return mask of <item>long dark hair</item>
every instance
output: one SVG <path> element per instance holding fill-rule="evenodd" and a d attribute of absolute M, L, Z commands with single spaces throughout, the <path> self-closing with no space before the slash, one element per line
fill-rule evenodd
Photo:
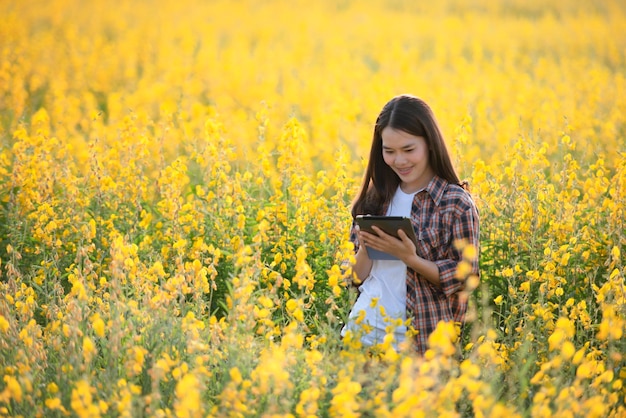
<path fill-rule="evenodd" d="M 411 135 L 424 137 L 429 148 L 429 163 L 435 174 L 451 183 L 461 185 L 460 181 L 453 166 L 442 134 L 432 110 L 423 100 L 411 95 L 399 95 L 390 100 L 382 109 L 376 121 L 368 165 L 364 177 L 362 187 L 352 206 L 352 216 L 355 217 L 360 214 L 382 215 L 383 209 L 386 203 L 390 202 L 400 182 L 400 177 L 384 162 L 382 146 L 382 130 L 387 127 L 403 131 Z"/>

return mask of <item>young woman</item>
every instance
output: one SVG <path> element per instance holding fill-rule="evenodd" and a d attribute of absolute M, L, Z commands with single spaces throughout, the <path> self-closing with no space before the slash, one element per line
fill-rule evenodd
<path fill-rule="evenodd" d="M 351 234 L 356 253 L 353 271 L 360 292 L 341 335 L 349 331 L 359 334 L 363 345 L 370 346 L 382 342 L 389 329 L 394 329 L 394 343 L 396 347 L 407 338 L 406 318 L 410 318 L 412 327 L 417 332 L 413 338 L 416 351 L 422 355 L 428 347 L 428 337 L 440 321 L 451 321 L 462 324 L 467 308 L 467 299 L 458 295 L 464 288 L 464 281 L 456 278 L 457 265 L 461 259 L 461 251 L 453 245 L 458 239 L 479 249 L 479 217 L 471 196 L 462 186 L 454 169 L 442 135 L 432 111 L 422 99 L 408 95 L 396 96 L 384 106 L 376 121 L 369 160 L 362 187 L 352 206 L 352 216 L 369 215 L 405 216 L 410 218 L 417 240 L 417 246 L 400 230 L 398 239 L 376 228 L 376 234 L 360 231 L 354 222 Z M 366 246 L 395 256 L 397 260 L 372 260 L 368 255 Z M 478 259 L 472 261 L 472 274 L 478 275 Z"/>

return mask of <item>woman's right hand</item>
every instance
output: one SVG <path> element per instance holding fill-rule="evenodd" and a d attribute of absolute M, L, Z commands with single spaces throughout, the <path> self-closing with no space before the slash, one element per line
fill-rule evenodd
<path fill-rule="evenodd" d="M 367 250 L 361 235 L 361 232 L 358 226 L 356 226 L 356 232 L 358 237 L 359 245 L 359 249 L 355 256 L 355 262 L 353 266 L 353 281 L 355 284 L 359 284 L 363 282 L 370 274 L 373 262 L 369 257 Z"/>

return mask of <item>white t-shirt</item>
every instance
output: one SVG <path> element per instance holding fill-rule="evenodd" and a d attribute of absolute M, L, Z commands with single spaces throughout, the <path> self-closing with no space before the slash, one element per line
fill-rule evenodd
<path fill-rule="evenodd" d="M 349 330 L 361 335 L 361 341 L 364 345 L 369 346 L 382 343 L 386 333 L 386 328 L 400 318 L 403 324 L 395 328 L 393 345 L 397 349 L 399 344 L 405 340 L 407 328 L 404 324 L 406 320 L 406 265 L 400 260 L 374 260 L 370 274 L 363 282 L 359 288 L 360 293 L 349 315 L 347 323 L 342 330 L 342 336 Z M 399 186 L 385 215 L 390 216 L 410 216 L 413 200 L 416 193 L 405 194 Z M 365 312 L 365 317 L 360 324 L 355 323 L 360 314 L 360 310 Z M 371 327 L 370 333 L 363 329 L 363 322 Z M 373 301 L 377 297 L 377 303 L 372 307 Z M 386 314 L 381 313 L 381 306 Z"/>

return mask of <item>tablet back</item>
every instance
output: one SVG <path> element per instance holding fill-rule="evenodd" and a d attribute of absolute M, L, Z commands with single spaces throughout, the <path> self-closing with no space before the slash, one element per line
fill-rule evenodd
<path fill-rule="evenodd" d="M 395 216 L 377 216 L 359 215 L 356 219 L 357 223 L 362 230 L 372 233 L 377 233 L 371 228 L 374 224 L 388 234 L 393 236 L 398 237 L 397 233 L 398 229 L 402 229 L 413 242 L 416 243 L 416 238 L 410 219 L 407 217 Z M 367 247 L 365 247 L 371 260 L 397 260 L 397 258 L 387 253 Z"/>

